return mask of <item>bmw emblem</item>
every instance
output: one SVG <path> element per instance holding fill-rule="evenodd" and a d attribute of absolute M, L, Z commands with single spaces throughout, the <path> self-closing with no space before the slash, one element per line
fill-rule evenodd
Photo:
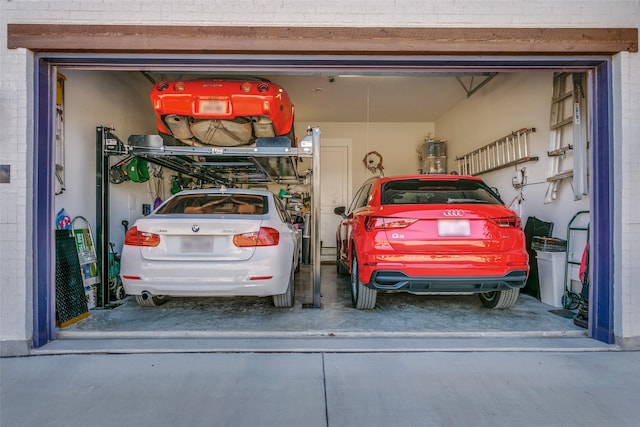
<path fill-rule="evenodd" d="M 199 225 L 192 225 L 192 231 L 197 233 L 197 231 L 198 233 L 200 229 Z"/>

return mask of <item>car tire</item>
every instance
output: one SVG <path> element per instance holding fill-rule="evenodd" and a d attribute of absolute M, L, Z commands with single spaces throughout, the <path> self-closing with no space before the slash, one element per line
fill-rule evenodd
<path fill-rule="evenodd" d="M 145 298 L 141 295 L 135 295 L 136 302 L 141 306 L 146 307 L 156 307 L 165 303 L 170 297 L 162 295 L 147 297 Z"/>
<path fill-rule="evenodd" d="M 371 289 L 363 285 L 358 278 L 358 262 L 356 254 L 354 249 L 352 257 L 351 274 L 351 287 L 352 303 L 353 307 L 363 310 L 369 310 L 374 308 L 376 303 L 377 292 L 375 289 Z"/>
<path fill-rule="evenodd" d="M 489 308 L 496 309 L 504 309 L 512 307 L 516 302 L 520 291 L 519 287 L 501 291 L 495 291 L 484 293 L 478 294 L 479 298 L 484 306 Z"/>
<path fill-rule="evenodd" d="M 340 258 L 340 250 L 339 246 L 337 246 L 336 253 L 336 262 L 337 274 L 340 275 L 344 276 L 349 274 L 348 270 L 345 267 Z"/>
<path fill-rule="evenodd" d="M 273 298 L 273 306 L 281 308 L 291 307 L 294 305 L 295 295 L 295 269 L 293 266 L 292 268 L 288 285 L 286 292 L 284 294 L 274 295 Z"/>

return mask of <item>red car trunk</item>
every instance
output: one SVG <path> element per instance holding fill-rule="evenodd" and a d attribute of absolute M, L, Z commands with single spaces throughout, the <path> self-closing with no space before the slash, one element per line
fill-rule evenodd
<path fill-rule="evenodd" d="M 418 210 L 407 205 L 389 205 L 382 208 L 381 215 L 372 227 L 372 232 L 376 232 L 376 240 L 384 240 L 398 253 L 415 253 L 430 254 L 482 252 L 486 251 L 497 252 L 512 250 L 522 245 L 520 229 L 500 225 L 492 219 L 504 215 L 504 209 L 500 206 L 483 206 L 481 210 L 475 205 L 473 211 L 466 210 L 464 205 L 460 205 L 453 209 L 448 205 L 435 205 L 425 206 Z"/>

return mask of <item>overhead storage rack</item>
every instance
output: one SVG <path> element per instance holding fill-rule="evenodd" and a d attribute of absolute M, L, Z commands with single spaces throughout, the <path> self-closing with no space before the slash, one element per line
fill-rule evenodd
<path fill-rule="evenodd" d="M 197 179 L 204 183 L 229 186 L 260 183 L 293 184 L 300 183 L 303 179 L 297 171 L 297 158 L 312 158 L 311 191 L 311 234 L 314 242 L 311 249 L 312 257 L 313 308 L 320 308 L 320 268 L 319 191 L 320 179 L 319 154 L 320 132 L 319 128 L 309 128 L 305 137 L 299 141 L 298 146 L 292 147 L 289 139 L 285 137 L 257 138 L 254 146 L 234 147 L 174 145 L 159 135 L 130 135 L 126 144 L 115 135 L 113 128 L 101 126 L 96 128 L 97 178 L 96 207 L 98 260 L 103 277 L 108 277 L 108 264 L 101 261 L 108 259 L 109 247 L 109 182 L 110 156 L 135 156 L 177 172 Z M 97 302 L 99 307 L 106 308 L 110 307 L 109 292 L 102 291 L 102 301 Z"/>
<path fill-rule="evenodd" d="M 131 135 L 128 140 L 126 154 L 142 157 L 151 162 L 207 182 L 228 185 L 252 183 L 264 183 L 295 184 L 300 182 L 301 178 L 297 171 L 296 159 L 300 157 L 310 157 L 314 154 L 311 138 L 304 138 L 297 147 L 291 147 L 288 137 L 258 138 L 253 147 L 233 147 L 170 145 L 165 145 L 166 140 L 158 135 Z"/>

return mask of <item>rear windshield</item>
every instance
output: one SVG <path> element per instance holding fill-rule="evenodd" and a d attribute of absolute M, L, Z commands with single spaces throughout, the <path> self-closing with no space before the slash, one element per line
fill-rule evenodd
<path fill-rule="evenodd" d="M 390 181 L 382 185 L 382 204 L 386 205 L 405 204 L 446 204 L 467 203 L 490 204 L 503 204 L 498 196 L 485 184 L 481 181 L 462 179 L 453 181 L 449 180 L 431 180 L 425 181 L 418 179 Z"/>
<path fill-rule="evenodd" d="M 185 195 L 178 195 L 159 208 L 156 214 L 230 214 L 253 215 L 261 215 L 267 213 L 268 207 L 267 197 L 262 195 L 238 194 L 189 194 Z"/>

